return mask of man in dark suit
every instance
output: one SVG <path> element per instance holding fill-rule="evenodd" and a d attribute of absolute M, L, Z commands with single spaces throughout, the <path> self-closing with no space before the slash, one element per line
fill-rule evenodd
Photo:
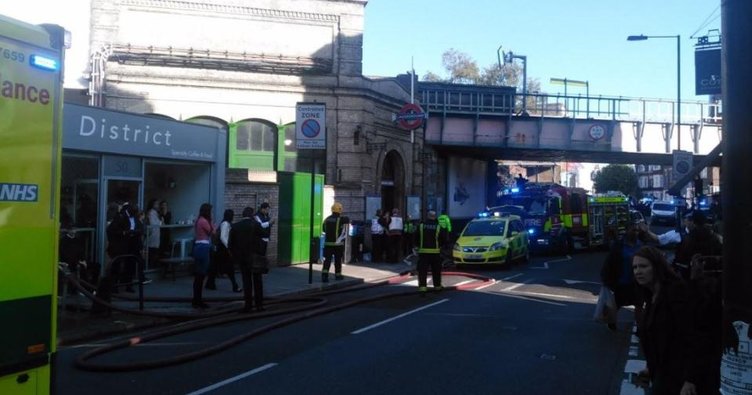
<path fill-rule="evenodd" d="M 254 210 L 247 206 L 243 211 L 241 220 L 232 225 L 229 240 L 229 247 L 234 263 L 238 265 L 241 270 L 245 304 L 243 311 L 247 313 L 251 311 L 254 304 L 257 311 L 263 311 L 263 291 L 262 276 L 265 271 L 265 267 L 261 267 L 261 262 L 256 262 L 262 259 L 258 255 L 261 250 L 261 228 L 259 223 L 254 218 Z"/>

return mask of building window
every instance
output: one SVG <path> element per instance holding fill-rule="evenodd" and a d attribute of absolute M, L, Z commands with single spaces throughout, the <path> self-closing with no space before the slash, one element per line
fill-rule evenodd
<path fill-rule="evenodd" d="M 250 121 L 242 121 L 238 123 L 237 128 L 236 149 L 239 151 L 251 151 L 274 152 L 276 140 L 276 128 L 271 125 L 257 121 L 252 120 Z"/>
<path fill-rule="evenodd" d="M 661 175 L 654 175 L 653 178 L 653 188 L 663 188 L 663 176 Z"/>

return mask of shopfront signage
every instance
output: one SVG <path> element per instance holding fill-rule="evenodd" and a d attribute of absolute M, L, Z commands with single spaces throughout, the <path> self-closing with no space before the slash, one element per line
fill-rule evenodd
<path fill-rule="evenodd" d="M 63 148 L 70 149 L 146 157 L 151 157 L 210 162 L 216 161 L 218 140 L 226 135 L 219 129 L 207 126 L 97 108 L 66 103 L 64 107 Z"/>

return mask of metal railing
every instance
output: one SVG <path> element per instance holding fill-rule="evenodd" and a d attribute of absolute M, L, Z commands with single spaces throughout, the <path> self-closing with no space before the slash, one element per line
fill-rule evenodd
<path fill-rule="evenodd" d="M 430 113 L 495 115 L 504 116 L 530 116 L 590 119 L 605 119 L 617 121 L 635 121 L 673 124 L 676 120 L 676 100 L 656 99 L 602 96 L 531 94 L 511 94 L 500 90 L 496 91 L 492 89 L 475 92 L 470 92 L 465 89 L 460 90 L 440 89 L 435 90 L 425 89 L 420 92 L 421 105 Z M 682 101 L 681 106 L 682 124 L 720 124 L 722 120 L 722 105 L 715 103 L 692 101 Z M 522 100 L 526 100 L 526 112 L 522 111 Z"/>

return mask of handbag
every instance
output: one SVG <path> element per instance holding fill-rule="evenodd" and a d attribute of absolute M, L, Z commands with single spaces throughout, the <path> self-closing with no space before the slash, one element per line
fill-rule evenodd
<path fill-rule="evenodd" d="M 593 316 L 593 319 L 598 322 L 607 323 L 616 323 L 616 314 L 617 310 L 616 305 L 615 298 L 612 291 L 604 285 L 602 285 L 600 291 Z"/>

